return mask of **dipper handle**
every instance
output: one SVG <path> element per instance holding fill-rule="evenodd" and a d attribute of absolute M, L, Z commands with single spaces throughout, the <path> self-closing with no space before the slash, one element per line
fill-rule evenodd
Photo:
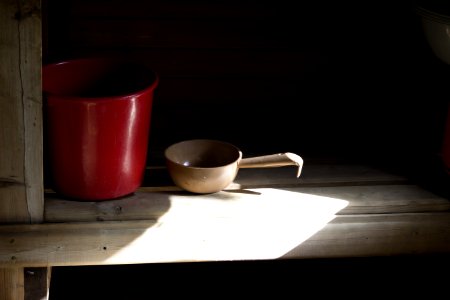
<path fill-rule="evenodd" d="M 251 157 L 241 159 L 238 165 L 239 168 L 260 168 L 275 167 L 279 167 L 291 165 L 295 165 L 298 167 L 297 174 L 297 179 L 300 175 L 302 170 L 303 164 L 303 159 L 299 155 L 292 153 L 288 152 L 286 153 L 282 153 Z"/>

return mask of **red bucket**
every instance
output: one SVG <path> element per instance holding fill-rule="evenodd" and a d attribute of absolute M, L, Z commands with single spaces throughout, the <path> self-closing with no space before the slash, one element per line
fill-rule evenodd
<path fill-rule="evenodd" d="M 52 187 L 57 193 L 74 199 L 96 201 L 117 198 L 132 193 L 141 185 L 145 170 L 154 91 L 159 81 L 156 73 L 143 66 L 122 60 L 103 58 L 79 59 L 44 65 L 42 74 L 46 124 L 47 144 Z"/>

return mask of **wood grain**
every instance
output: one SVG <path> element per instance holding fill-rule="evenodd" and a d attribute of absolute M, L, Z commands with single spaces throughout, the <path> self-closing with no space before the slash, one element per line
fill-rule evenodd
<path fill-rule="evenodd" d="M 218 193 L 206 195 L 195 195 L 187 193 L 172 185 L 158 185 L 142 187 L 133 195 L 119 199 L 100 202 L 86 202 L 66 200 L 53 193 L 48 194 L 46 200 L 46 220 L 60 226 L 65 234 L 55 233 L 49 227 L 45 234 L 59 243 L 62 236 L 81 234 L 73 237 L 82 252 L 69 251 L 74 264 L 119 264 L 159 262 L 301 258 L 320 258 L 448 253 L 450 242 L 450 202 L 445 198 L 411 183 L 405 177 L 366 165 L 326 164 L 313 164 L 304 169 L 301 179 L 296 179 L 294 168 L 269 168 L 263 171 L 255 169 L 242 169 L 233 184 L 225 190 Z M 159 178 L 164 177 L 165 167 L 148 169 Z M 62 253 L 52 251 L 52 255 L 68 255 L 64 251 L 74 246 L 63 240 L 65 247 Z M 60 258 L 55 258 L 54 264 L 64 264 Z M 35 261 L 51 264 L 40 257 Z M 52 244 L 51 249 L 63 249 L 56 245 Z M 8 257 L 4 257 L 3 263 L 9 263 Z M 25 243 L 33 243 L 24 236 Z M 28 249 L 20 253 L 28 253 Z"/>
<path fill-rule="evenodd" d="M 38 223 L 43 221 L 44 198 L 43 193 L 42 97 L 41 90 L 41 13 L 39 0 L 9 0 L 0 2 L 0 27 L 2 31 L 0 39 L 0 104 L 0 223 Z M 12 268 L 0 269 L 0 299 L 24 299 L 26 293 L 24 289 L 24 268 L 12 266 Z M 48 284 L 43 284 L 40 288 L 48 293 Z"/>
<path fill-rule="evenodd" d="M 0 222 L 4 223 L 13 222 L 42 222 L 43 210 L 43 189 L 42 166 L 43 149 L 42 140 L 42 102 L 40 69 L 41 71 L 41 29 L 39 1 L 29 1 L 10 1 L 2 2 L 2 10 L 1 26 L 4 32 L 0 37 L 0 54 L 1 59 L 0 70 L 0 76 L 8 80 L 0 80 L 0 126 L 1 130 L 0 141 Z"/>
<path fill-rule="evenodd" d="M 21 267 L 16 267 L 14 268 L 0 268 L 0 284 L 1 290 L 0 295 L 0 299 L 8 300 L 9 299 L 13 300 L 20 299 L 24 299 L 24 277 L 23 273 L 24 269 Z"/>
<path fill-rule="evenodd" d="M 327 257 L 331 258 L 348 257 L 349 253 L 355 257 L 385 256 L 433 254 L 448 254 L 450 250 L 450 213 L 420 213 L 418 214 L 395 214 L 342 216 L 338 217 L 330 223 L 322 230 L 288 253 L 283 257 L 290 258 L 300 257 L 311 258 Z"/>
<path fill-rule="evenodd" d="M 211 216 L 187 215 L 178 214 L 176 218 L 169 218 L 159 221 L 100 222 L 1 226 L 0 231 L 0 267 L 37 266 L 59 266 L 123 264 L 166 262 L 199 261 L 254 260 L 260 259 L 354 257 L 370 256 L 412 255 L 446 253 L 450 252 L 450 213 L 377 214 L 348 216 L 338 216 L 324 224 L 310 218 L 310 225 L 306 226 L 306 217 L 304 213 L 296 219 L 291 215 L 273 215 L 254 219 L 241 215 L 233 219 L 215 218 Z M 293 209 L 285 206 L 284 210 Z"/>
<path fill-rule="evenodd" d="M 197 202 L 208 203 L 224 209 L 236 205 L 235 201 L 223 202 L 219 199 L 235 196 L 236 201 L 246 201 L 247 196 L 251 198 L 253 193 L 262 193 L 266 188 L 244 189 L 229 189 L 213 195 L 191 195 L 176 188 L 172 191 L 168 191 L 170 187 L 166 187 L 166 191 L 138 192 L 130 196 L 115 200 L 99 202 L 84 202 L 68 200 L 56 197 L 46 197 L 45 216 L 46 222 L 78 222 L 139 220 L 158 219 L 164 215 L 167 209 L 177 207 L 178 203 L 177 197 L 183 197 L 193 205 Z M 272 189 L 279 192 L 282 197 L 285 190 L 303 196 L 310 195 L 340 199 L 350 202 L 338 214 L 405 213 L 435 212 L 450 211 L 450 204 L 448 200 L 414 185 L 377 185 L 373 186 L 310 187 L 300 188 L 293 188 L 281 187 Z"/>

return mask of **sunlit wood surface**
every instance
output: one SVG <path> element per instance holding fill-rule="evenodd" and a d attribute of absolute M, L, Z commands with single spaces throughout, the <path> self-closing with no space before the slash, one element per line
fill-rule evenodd
<path fill-rule="evenodd" d="M 253 169 L 243 170 L 228 188 L 218 193 L 202 195 L 188 193 L 172 185 L 170 180 L 151 186 L 142 187 L 134 194 L 120 199 L 95 202 L 76 201 L 67 199 L 47 190 L 45 205 L 45 224 L 29 225 L 8 225 L 0 227 L 0 265 L 5 267 L 14 266 L 56 266 L 132 264 L 159 262 L 180 262 L 270 259 L 359 257 L 446 253 L 450 252 L 450 202 L 446 198 L 410 182 L 407 178 L 374 167 L 358 165 L 311 165 L 304 167 L 303 177 L 296 179 L 294 168 Z M 158 172 L 165 173 L 165 168 L 158 168 Z"/>

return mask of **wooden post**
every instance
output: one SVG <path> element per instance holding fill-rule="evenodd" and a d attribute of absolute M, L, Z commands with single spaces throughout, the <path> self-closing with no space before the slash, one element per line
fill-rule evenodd
<path fill-rule="evenodd" d="M 37 223 L 43 221 L 43 162 L 41 68 L 42 61 L 41 54 L 42 37 L 41 30 L 41 5 L 40 0 L 1 0 L 0 5 L 0 154 L 0 223 Z M 24 289 L 25 283 L 24 268 L 0 269 L 0 299 L 24 299 L 26 293 Z M 47 291 L 49 286 L 44 287 Z"/>

